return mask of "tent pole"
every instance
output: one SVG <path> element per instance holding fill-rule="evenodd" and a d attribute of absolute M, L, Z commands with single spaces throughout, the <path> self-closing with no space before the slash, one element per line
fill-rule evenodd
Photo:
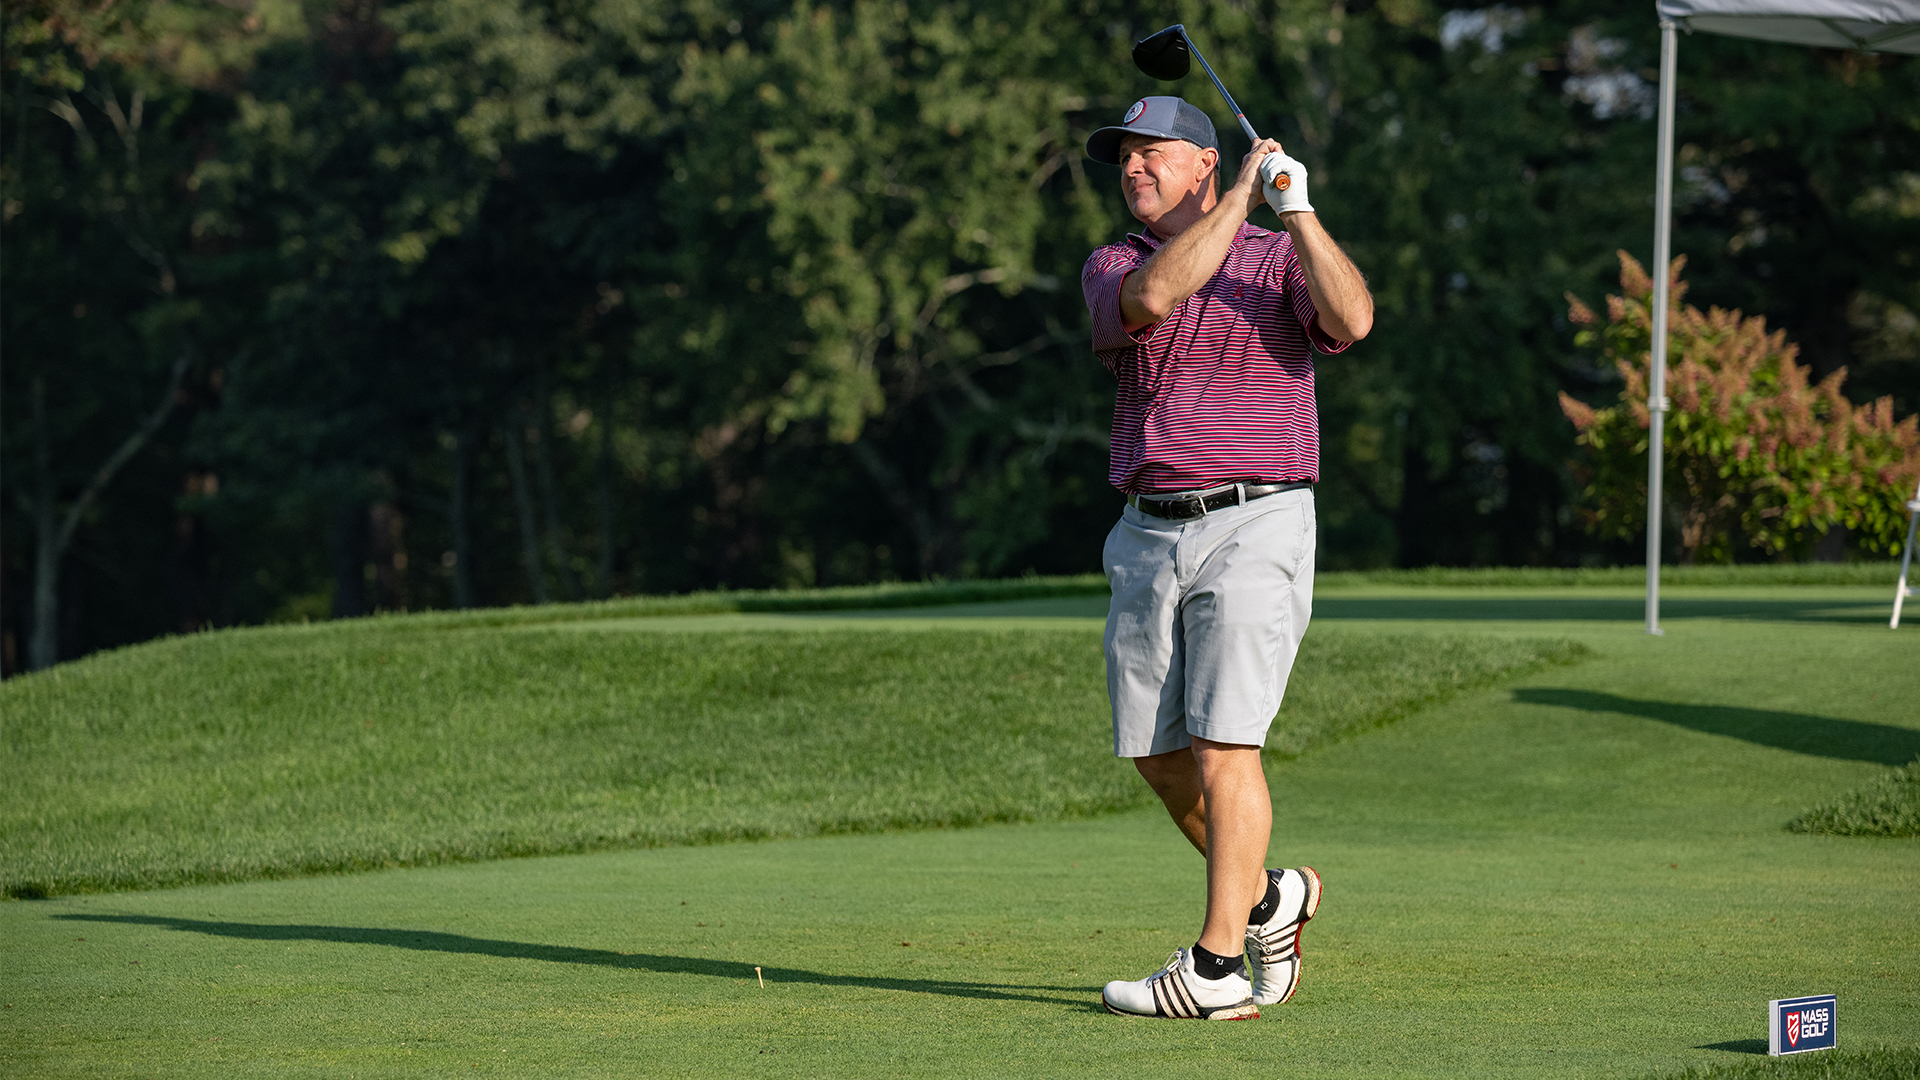
<path fill-rule="evenodd" d="M 1909 577 L 1916 537 L 1916 528 L 1920 528 L 1920 484 L 1917 484 L 1914 499 L 1906 504 L 1910 515 L 1909 526 L 1903 552 L 1890 625 L 1890 629 L 1898 629 L 1905 598 L 1909 591 Z"/>
<path fill-rule="evenodd" d="M 1651 360 L 1648 385 L 1649 443 L 1646 579 L 1646 633 L 1663 635 L 1659 620 L 1659 593 L 1663 496 L 1664 420 L 1669 401 L 1665 392 L 1670 284 L 1673 150 L 1677 71 L 1677 30 L 1674 20 L 1662 20 L 1656 195 L 1656 227 L 1652 275 L 1653 280 Z"/>

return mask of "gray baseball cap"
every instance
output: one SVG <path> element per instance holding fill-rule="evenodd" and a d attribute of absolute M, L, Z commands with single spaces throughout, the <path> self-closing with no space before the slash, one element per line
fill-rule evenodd
<path fill-rule="evenodd" d="M 1153 96 L 1138 100 L 1129 107 L 1119 126 L 1102 127 L 1090 135 L 1085 148 L 1089 159 L 1108 164 L 1119 164 L 1119 145 L 1125 136 L 1133 134 L 1162 139 L 1181 139 L 1203 148 L 1219 149 L 1214 125 L 1203 111 L 1178 97 L 1168 96 Z"/>

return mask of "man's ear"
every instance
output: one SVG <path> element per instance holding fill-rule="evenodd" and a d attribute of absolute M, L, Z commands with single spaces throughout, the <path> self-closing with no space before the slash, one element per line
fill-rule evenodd
<path fill-rule="evenodd" d="M 1218 180 L 1220 156 L 1218 150 L 1211 148 L 1200 148 L 1197 157 L 1208 170 L 1204 177 L 1216 195 L 1219 188 Z"/>

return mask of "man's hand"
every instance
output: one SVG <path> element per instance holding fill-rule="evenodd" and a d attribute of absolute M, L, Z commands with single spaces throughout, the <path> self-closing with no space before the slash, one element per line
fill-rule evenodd
<path fill-rule="evenodd" d="M 1285 156 L 1280 144 L 1276 140 L 1262 138 L 1256 141 L 1243 160 L 1233 187 L 1222 201 L 1238 198 L 1249 214 L 1264 201 L 1263 160 L 1270 160 L 1269 155 Z"/>
<path fill-rule="evenodd" d="M 1296 256 L 1300 262 L 1321 331 L 1338 340 L 1350 342 L 1366 337 L 1372 327 L 1374 308 L 1363 276 L 1322 227 L 1308 199 L 1306 166 L 1287 155 L 1276 141 L 1263 139 L 1256 143 L 1244 162 L 1234 191 L 1239 192 L 1245 183 L 1249 212 L 1263 200 L 1270 205 L 1293 238 Z M 1258 175 L 1258 183 L 1246 184 L 1250 177 Z"/>
<path fill-rule="evenodd" d="M 1308 195 L 1307 170 L 1304 164 L 1277 150 L 1260 162 L 1261 190 L 1269 206 L 1279 215 L 1295 211 L 1313 211 Z"/>

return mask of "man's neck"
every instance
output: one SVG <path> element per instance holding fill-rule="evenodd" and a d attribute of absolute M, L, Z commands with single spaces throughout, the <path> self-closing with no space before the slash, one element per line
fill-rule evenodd
<path fill-rule="evenodd" d="M 1215 209 L 1218 204 L 1217 198 L 1210 189 L 1198 204 L 1191 198 L 1183 201 L 1155 220 L 1143 223 L 1162 243 L 1169 242 Z"/>

